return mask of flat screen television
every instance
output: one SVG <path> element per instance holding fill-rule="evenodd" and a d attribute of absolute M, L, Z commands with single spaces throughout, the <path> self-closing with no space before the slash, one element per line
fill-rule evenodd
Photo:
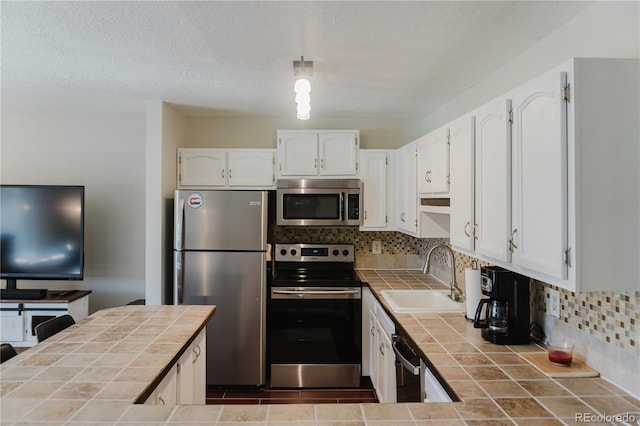
<path fill-rule="evenodd" d="M 17 279 L 40 280 L 82 280 L 84 263 L 84 186 L 26 185 L 0 185 L 0 279 L 7 279 L 7 289 L 15 291 Z"/>

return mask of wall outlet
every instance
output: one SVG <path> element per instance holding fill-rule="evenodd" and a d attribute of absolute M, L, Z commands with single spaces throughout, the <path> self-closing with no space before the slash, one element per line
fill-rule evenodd
<path fill-rule="evenodd" d="M 558 290 L 549 288 L 547 291 L 548 298 L 547 303 L 547 312 L 551 315 L 557 318 L 560 318 L 560 293 Z"/>
<path fill-rule="evenodd" d="M 372 254 L 381 254 L 381 250 L 382 244 L 381 246 L 381 241 L 373 241 L 372 244 Z"/>

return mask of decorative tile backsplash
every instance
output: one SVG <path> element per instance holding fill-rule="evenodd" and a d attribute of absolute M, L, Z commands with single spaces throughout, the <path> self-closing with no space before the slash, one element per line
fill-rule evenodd
<path fill-rule="evenodd" d="M 545 287 L 554 288 L 560 291 L 561 299 L 560 321 L 585 332 L 591 336 L 614 346 L 640 355 L 640 290 L 630 293 L 602 292 L 575 293 L 532 279 L 531 292 L 531 305 L 533 317 L 543 317 L 546 310 Z M 347 243 L 355 245 L 356 259 L 356 269 L 422 269 L 428 252 L 436 244 L 447 243 L 447 239 L 419 239 L 397 232 L 362 232 L 354 228 L 330 228 L 276 227 L 275 234 L 276 242 L 287 243 L 312 242 L 319 243 Z M 478 267 L 490 265 L 464 254 L 455 251 L 456 279 L 464 289 L 464 270 L 476 262 Z M 437 264 L 450 268 L 450 258 L 443 249 L 433 253 L 432 265 Z M 379 256 L 371 253 L 373 241 L 382 241 L 382 252 Z"/>

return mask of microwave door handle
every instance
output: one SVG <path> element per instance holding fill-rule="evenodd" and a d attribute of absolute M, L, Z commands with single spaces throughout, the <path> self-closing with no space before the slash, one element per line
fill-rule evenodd
<path fill-rule="evenodd" d="M 344 221 L 345 200 L 346 199 L 344 193 L 340 193 L 340 216 L 339 218 L 340 222 Z"/>

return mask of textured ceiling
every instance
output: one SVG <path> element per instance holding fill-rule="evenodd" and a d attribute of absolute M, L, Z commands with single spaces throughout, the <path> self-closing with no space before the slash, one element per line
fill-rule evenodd
<path fill-rule="evenodd" d="M 312 115 L 327 117 L 421 117 L 474 84 L 589 6 L 590 2 L 556 1 L 501 1 L 327 2 L 221 1 L 199 2 L 1 2 L 1 67 L 3 105 L 24 102 L 61 102 L 73 98 L 102 97 L 114 100 L 160 99 L 183 106 L 186 111 L 223 115 L 295 115 L 292 61 L 301 57 L 314 61 L 312 84 Z"/>

